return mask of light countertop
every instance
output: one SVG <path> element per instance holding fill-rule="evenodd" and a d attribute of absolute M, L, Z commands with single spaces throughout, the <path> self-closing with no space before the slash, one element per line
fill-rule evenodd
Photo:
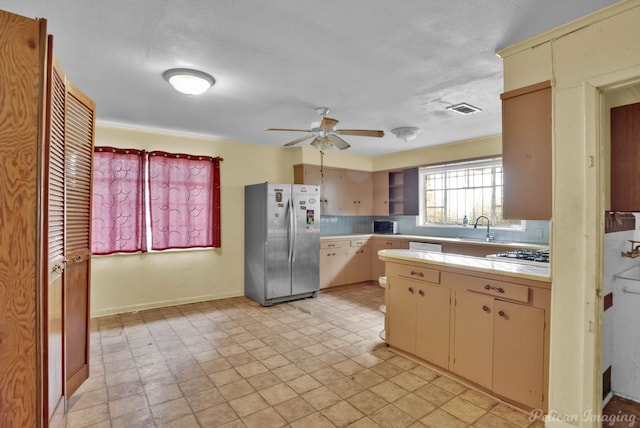
<path fill-rule="evenodd" d="M 551 282 L 549 266 L 537 266 L 512 262 L 498 261 L 492 259 L 444 253 L 410 250 L 404 249 L 390 249 L 386 250 L 380 250 L 378 254 L 381 260 L 386 261 L 402 260 L 405 261 L 458 268 L 473 271 L 490 273 L 513 277 L 517 277 L 546 282 Z"/>
<path fill-rule="evenodd" d="M 366 239 L 371 237 L 387 239 L 398 239 L 422 242 L 447 243 L 457 243 L 462 244 L 504 247 L 510 247 L 514 249 L 520 249 L 524 248 L 531 249 L 548 249 L 548 245 L 518 242 L 502 241 L 486 241 L 482 239 L 447 237 L 430 236 L 420 235 L 386 234 L 352 234 L 350 235 L 337 235 L 321 236 L 321 240 L 350 239 Z"/>

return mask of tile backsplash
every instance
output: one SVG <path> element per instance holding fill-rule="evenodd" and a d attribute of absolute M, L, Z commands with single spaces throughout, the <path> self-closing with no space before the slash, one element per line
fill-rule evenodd
<path fill-rule="evenodd" d="M 373 233 L 373 220 L 398 220 L 399 234 L 447 237 L 473 238 L 482 239 L 486 234 L 486 225 L 475 229 L 471 226 L 463 227 L 432 227 L 416 226 L 416 216 L 377 217 L 373 216 L 321 216 L 321 235 L 326 236 L 367 233 Z M 549 244 L 549 221 L 526 221 L 526 230 L 495 229 L 491 228 L 496 240 L 541 244 Z"/>

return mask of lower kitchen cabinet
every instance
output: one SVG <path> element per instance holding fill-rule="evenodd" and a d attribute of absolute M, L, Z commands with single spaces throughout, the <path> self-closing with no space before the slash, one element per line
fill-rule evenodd
<path fill-rule="evenodd" d="M 351 240 L 349 250 L 348 248 L 347 275 L 347 284 L 369 281 L 370 280 L 371 272 L 371 246 L 367 240 Z"/>
<path fill-rule="evenodd" d="M 372 249 L 371 254 L 371 280 L 377 281 L 379 277 L 385 275 L 385 263 L 378 258 L 378 251 L 386 249 L 409 249 L 409 241 L 405 239 L 385 238 L 373 237 L 371 240 Z"/>
<path fill-rule="evenodd" d="M 440 279 L 440 273 L 434 270 L 416 269 L 404 267 L 392 268 L 388 274 L 388 299 L 387 303 L 388 325 L 388 334 L 387 339 L 390 345 L 419 357 L 436 365 L 447 368 L 449 359 L 449 334 L 450 289 L 439 285 Z"/>
<path fill-rule="evenodd" d="M 452 371 L 496 393 L 532 408 L 542 408 L 543 403 L 545 331 L 545 309 L 531 305 L 532 291 L 521 285 L 500 281 L 484 281 L 480 278 L 462 275 L 443 275 L 445 280 L 449 280 L 467 289 L 455 290 L 454 307 L 454 345 Z M 492 292 L 497 290 L 496 294 L 502 294 L 502 298 L 477 292 L 477 284 L 485 283 Z M 503 300 L 505 298 L 519 300 L 519 302 Z"/>
<path fill-rule="evenodd" d="M 492 390 L 498 394 L 512 399 L 533 408 L 541 408 L 543 399 L 544 357 L 544 345 L 545 315 L 543 309 L 497 300 L 494 306 L 495 315 L 494 319 L 493 360 Z"/>
<path fill-rule="evenodd" d="M 509 398 L 533 408 L 541 408 L 543 389 L 544 309 L 501 300 L 493 297 L 466 291 L 455 291 L 455 302 L 454 356 L 451 370 L 455 373 L 491 390 L 498 394 Z"/>
<path fill-rule="evenodd" d="M 418 357 L 444 368 L 449 366 L 450 320 L 450 289 L 446 287 L 440 286 L 424 285 L 418 291 L 417 305 L 416 354 Z"/>
<path fill-rule="evenodd" d="M 547 399 L 544 393 L 548 388 L 548 368 L 550 291 L 549 284 L 541 281 L 474 272 L 468 275 L 459 273 L 460 269 L 448 271 L 446 266 L 418 263 L 386 262 L 387 287 L 386 340 L 389 345 L 453 373 L 507 400 L 530 408 L 547 410 Z"/>
<path fill-rule="evenodd" d="M 492 383 L 491 370 L 493 355 L 493 297 L 475 293 L 456 290 L 454 302 L 454 344 L 453 359 L 451 371 L 480 385 L 490 389 Z"/>
<path fill-rule="evenodd" d="M 347 274 L 348 254 L 348 241 L 340 240 L 334 241 L 321 241 L 320 258 L 320 289 L 339 285 L 348 284 Z"/>

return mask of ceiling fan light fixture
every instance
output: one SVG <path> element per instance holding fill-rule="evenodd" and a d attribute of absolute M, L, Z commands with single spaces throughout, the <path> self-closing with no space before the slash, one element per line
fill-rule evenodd
<path fill-rule="evenodd" d="M 421 131 L 421 129 L 417 127 L 398 127 L 391 130 L 390 132 L 398 138 L 403 140 L 406 142 L 414 140 Z"/>
<path fill-rule="evenodd" d="M 174 69 L 169 69 L 163 73 L 163 77 L 179 92 L 189 95 L 198 95 L 202 94 L 215 84 L 215 79 L 207 73 L 197 70 L 181 68 L 176 68 Z"/>

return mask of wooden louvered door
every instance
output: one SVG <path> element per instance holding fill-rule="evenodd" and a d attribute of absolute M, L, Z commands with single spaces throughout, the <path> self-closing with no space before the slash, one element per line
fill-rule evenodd
<path fill-rule="evenodd" d="M 65 116 L 65 251 L 66 267 L 64 271 L 64 310 L 66 387 L 65 396 L 67 400 L 89 376 L 89 320 L 90 264 L 91 182 L 95 117 L 95 104 L 72 84 L 67 82 L 67 90 Z"/>
<path fill-rule="evenodd" d="M 47 420 L 51 418 L 64 394 L 63 337 L 63 272 L 65 263 L 64 256 L 64 193 L 65 97 L 65 75 L 52 53 L 50 37 L 48 56 L 48 78 L 45 171 L 48 171 L 44 188 L 46 193 L 47 209 L 45 213 L 47 229 L 45 278 L 47 286 L 44 292 L 44 312 L 43 317 L 46 321 L 43 344 L 45 358 L 44 367 L 45 391 L 47 395 L 44 401 L 44 414 Z"/>

